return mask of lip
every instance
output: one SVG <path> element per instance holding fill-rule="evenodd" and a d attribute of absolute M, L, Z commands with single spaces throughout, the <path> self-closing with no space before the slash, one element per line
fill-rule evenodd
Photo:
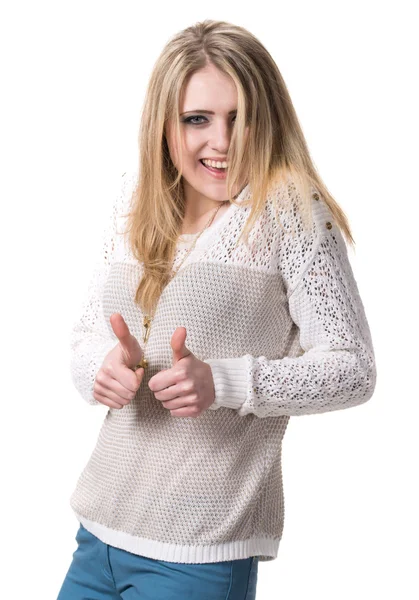
<path fill-rule="evenodd" d="M 223 162 L 227 162 L 227 157 L 223 158 L 215 157 L 203 157 L 199 160 L 212 160 L 218 162 L 216 161 Z"/>
<path fill-rule="evenodd" d="M 226 179 L 227 175 L 227 171 L 221 172 L 217 172 L 215 171 L 210 167 L 205 166 L 201 161 L 203 159 L 199 159 L 199 163 L 206 173 L 214 178 L 222 180 Z"/>

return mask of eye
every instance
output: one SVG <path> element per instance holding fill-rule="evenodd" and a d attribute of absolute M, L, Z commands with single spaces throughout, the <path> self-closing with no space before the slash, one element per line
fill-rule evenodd
<path fill-rule="evenodd" d="M 196 124 L 198 125 L 202 123 L 200 123 L 192 122 L 193 119 L 205 119 L 206 121 L 205 117 L 199 116 L 192 116 L 187 118 L 182 122 L 187 123 Z"/>
<path fill-rule="evenodd" d="M 194 125 L 197 125 L 202 124 L 202 120 L 201 122 L 193 122 L 194 119 L 204 119 L 204 121 L 208 121 L 207 120 L 205 117 L 201 116 L 192 116 L 183 120 L 184 123 L 190 123 Z M 232 118 L 236 119 L 236 115 Z"/>

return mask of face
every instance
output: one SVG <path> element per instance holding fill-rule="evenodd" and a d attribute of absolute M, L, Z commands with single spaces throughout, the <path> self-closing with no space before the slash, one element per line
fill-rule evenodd
<path fill-rule="evenodd" d="M 179 117 L 183 155 L 183 182 L 187 201 L 197 202 L 222 201 L 228 200 L 225 171 L 214 174 L 201 163 L 201 159 L 226 160 L 237 112 L 237 93 L 233 80 L 213 66 L 210 65 L 191 75 L 181 100 Z M 167 140 L 172 161 L 178 169 L 180 165 L 174 137 L 174 128 L 172 123 L 168 123 L 167 132 Z M 237 190 L 233 190 L 233 195 L 237 194 L 244 184 Z"/>

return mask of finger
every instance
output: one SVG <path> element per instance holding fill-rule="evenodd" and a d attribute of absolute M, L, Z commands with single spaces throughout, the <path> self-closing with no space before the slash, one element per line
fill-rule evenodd
<path fill-rule="evenodd" d="M 134 371 L 128 366 L 124 364 L 117 364 L 113 366 L 113 372 L 109 375 L 114 379 L 121 385 L 128 390 L 132 392 L 136 392 L 141 384 L 144 374 L 144 368 L 141 367 Z"/>
<path fill-rule="evenodd" d="M 184 398 L 192 394 L 192 390 L 188 385 L 186 388 L 185 384 L 177 384 L 166 388 L 159 391 L 154 392 L 155 397 L 160 400 L 163 401 L 171 400 L 180 397 Z"/>
<path fill-rule="evenodd" d="M 145 371 L 143 367 L 141 367 L 134 371 L 134 372 L 137 378 L 139 384 L 140 383 L 141 383 L 143 379 Z"/>
<path fill-rule="evenodd" d="M 192 409 L 196 404 L 196 395 L 189 395 L 191 396 L 178 397 L 171 400 L 161 400 L 163 407 L 170 410 L 182 408 L 187 408 Z"/>
<path fill-rule="evenodd" d="M 111 400 L 105 396 L 94 391 L 93 396 L 94 398 L 101 403 L 111 408 L 120 409 L 124 406 L 120 404 Z"/>
<path fill-rule="evenodd" d="M 118 313 L 113 313 L 110 318 L 110 322 L 113 330 L 118 339 L 123 351 L 123 353 L 125 356 L 125 360 L 130 361 L 131 359 L 131 355 L 134 349 L 134 345 L 137 345 L 135 338 L 131 334 L 127 325 L 123 317 Z"/>
<path fill-rule="evenodd" d="M 183 417 L 197 418 L 201 413 L 197 407 L 183 407 L 185 408 L 176 409 L 169 411 L 171 412 L 171 416 L 176 418 Z"/>
<path fill-rule="evenodd" d="M 115 334 L 118 338 L 122 345 L 127 339 L 130 335 L 129 329 L 124 319 L 121 314 L 117 313 L 113 313 L 110 318 L 110 322 L 113 330 Z"/>
<path fill-rule="evenodd" d="M 123 389 L 123 394 L 130 394 L 128 397 L 119 393 L 114 391 L 114 387 L 120 387 L 117 385 L 113 385 L 113 383 L 117 384 L 117 382 L 114 382 L 109 385 L 103 385 L 98 382 L 95 383 L 94 391 L 101 395 L 106 397 L 113 401 L 123 405 L 129 404 L 132 398 L 133 393 Z"/>
<path fill-rule="evenodd" d="M 111 363 L 101 369 L 97 376 L 97 379 L 102 386 L 111 386 L 114 381 L 122 387 L 117 390 L 123 392 L 125 389 L 125 393 L 124 397 L 130 397 L 128 392 L 136 392 L 144 376 L 140 374 L 142 370 L 144 375 L 144 369 L 140 368 L 135 372 L 130 368 L 123 364 Z"/>
<path fill-rule="evenodd" d="M 165 369 L 160 371 L 149 380 L 148 384 L 150 389 L 154 392 L 159 392 L 164 389 L 168 388 L 169 386 L 173 386 L 177 384 L 182 376 L 171 369 Z"/>

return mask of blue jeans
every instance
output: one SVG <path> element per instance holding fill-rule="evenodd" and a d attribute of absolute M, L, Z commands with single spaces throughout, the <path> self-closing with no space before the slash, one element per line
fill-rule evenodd
<path fill-rule="evenodd" d="M 258 557 L 211 563 L 177 563 L 157 560 L 131 553 L 104 543 L 80 525 L 76 538 L 78 545 L 58 596 L 57 600 L 199 600 L 255 600 L 257 579 Z"/>

